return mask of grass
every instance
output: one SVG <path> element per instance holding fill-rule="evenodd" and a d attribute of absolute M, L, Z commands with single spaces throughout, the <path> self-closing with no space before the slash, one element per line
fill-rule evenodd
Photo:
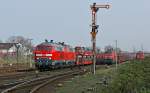
<path fill-rule="evenodd" d="M 116 71 L 115 67 L 111 67 L 106 69 L 101 69 L 96 71 L 96 75 L 92 75 L 91 73 L 88 73 L 82 76 L 77 76 L 65 82 L 64 83 L 62 87 L 56 87 L 56 93 L 150 93 L 150 58 L 146 58 L 144 61 L 134 60 L 125 64 L 119 65 L 118 69 Z"/>
<path fill-rule="evenodd" d="M 99 87 L 104 87 L 102 80 L 104 80 L 106 77 L 107 76 L 109 77 L 110 76 L 110 72 L 114 71 L 114 68 L 109 68 L 107 69 L 101 69 L 96 71 L 96 75 L 90 74 L 92 73 L 88 73 L 82 76 L 77 76 L 71 79 L 68 79 L 70 80 L 64 82 L 63 87 L 57 87 L 56 90 L 57 90 L 56 93 L 100 93 L 96 91 L 99 91 Z"/>

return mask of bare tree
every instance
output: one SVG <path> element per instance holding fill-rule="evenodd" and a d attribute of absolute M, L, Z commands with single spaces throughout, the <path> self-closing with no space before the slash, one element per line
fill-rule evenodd
<path fill-rule="evenodd" d="M 32 44 L 32 43 L 29 38 L 26 38 L 22 36 L 12 36 L 8 38 L 6 42 L 9 43 L 19 43 L 28 48 L 31 50 L 33 45 Z"/>

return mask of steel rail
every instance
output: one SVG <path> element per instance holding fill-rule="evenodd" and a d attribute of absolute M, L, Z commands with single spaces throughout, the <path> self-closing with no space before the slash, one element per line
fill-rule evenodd
<path fill-rule="evenodd" d="M 13 92 L 13 91 L 18 89 L 19 88 L 25 87 L 32 84 L 33 83 L 39 84 L 43 83 L 43 80 L 45 83 L 46 80 L 57 77 L 63 75 L 72 73 L 75 71 L 69 71 L 64 73 L 59 74 L 61 73 L 51 76 L 47 76 L 33 79 L 28 81 L 24 81 L 24 82 L 16 85 L 12 87 L 2 91 L 1 93 L 6 93 Z M 76 69 L 76 71 L 77 71 L 77 70 Z"/>
<path fill-rule="evenodd" d="M 79 74 L 87 72 L 85 71 L 80 71 L 78 72 L 74 72 L 69 74 L 65 74 L 51 79 L 50 80 L 43 83 L 37 86 L 30 91 L 30 93 L 35 93 L 40 89 L 46 85 L 57 80 L 70 76 Z"/>

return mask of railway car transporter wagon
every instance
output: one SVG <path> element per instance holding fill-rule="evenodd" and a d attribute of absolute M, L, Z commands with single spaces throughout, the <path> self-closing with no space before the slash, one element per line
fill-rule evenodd
<path fill-rule="evenodd" d="M 96 56 L 96 64 L 99 65 L 104 64 L 111 65 L 115 63 L 116 62 L 116 58 L 117 54 L 113 51 L 112 52 L 104 53 L 98 53 Z"/>
<path fill-rule="evenodd" d="M 49 69 L 63 67 L 67 66 L 71 66 L 75 65 L 75 54 L 74 50 L 71 46 L 67 45 L 66 45 L 63 43 L 54 43 L 52 39 L 49 43 L 46 39 L 46 41 L 36 46 L 34 51 L 34 55 L 35 65 L 37 69 Z"/>
<path fill-rule="evenodd" d="M 92 58 L 93 54 L 92 56 L 92 50 L 88 48 L 84 47 L 77 46 L 75 47 L 76 59 L 76 65 L 88 65 L 92 64 Z"/>

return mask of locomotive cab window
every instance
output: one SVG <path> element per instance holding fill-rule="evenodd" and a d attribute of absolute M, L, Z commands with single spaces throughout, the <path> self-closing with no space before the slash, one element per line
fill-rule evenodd
<path fill-rule="evenodd" d="M 88 55 L 85 57 L 85 60 L 92 60 L 92 57 Z"/>
<path fill-rule="evenodd" d="M 63 51 L 63 48 L 59 46 L 57 46 L 56 45 L 55 50 L 59 51 Z"/>
<path fill-rule="evenodd" d="M 40 50 L 51 51 L 52 49 L 52 47 L 46 46 L 38 46 L 37 45 L 36 50 Z"/>
<path fill-rule="evenodd" d="M 73 48 L 69 48 L 69 51 L 74 52 L 74 49 Z"/>

